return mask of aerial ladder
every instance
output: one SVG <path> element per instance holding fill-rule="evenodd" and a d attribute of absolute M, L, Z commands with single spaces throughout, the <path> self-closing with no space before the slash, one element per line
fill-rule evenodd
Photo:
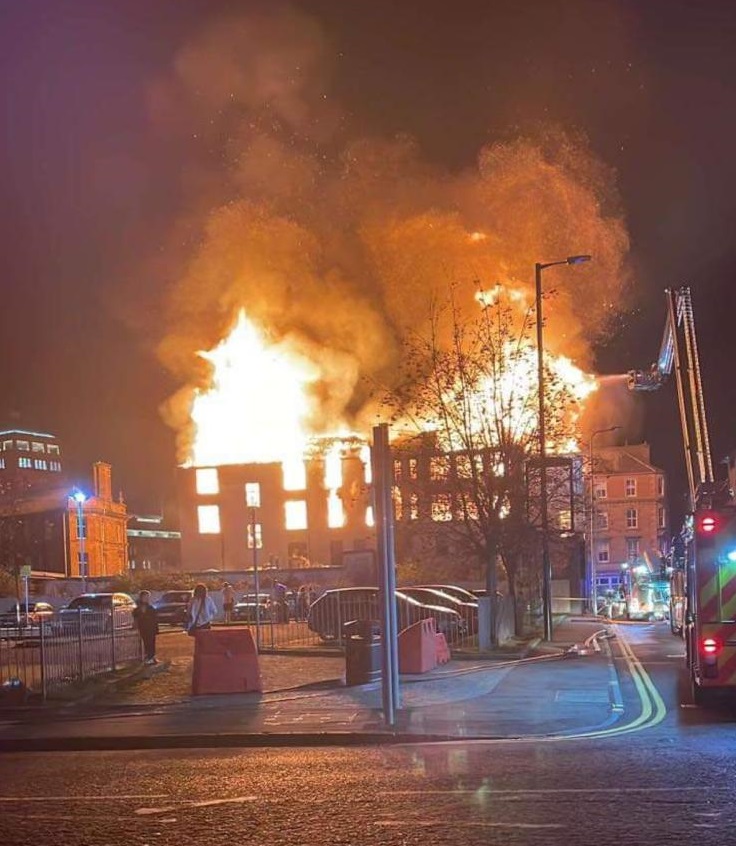
<path fill-rule="evenodd" d="M 673 544 L 670 586 L 670 623 L 673 633 L 682 635 L 686 644 L 686 660 L 695 704 L 706 704 L 720 692 L 736 693 L 736 510 L 728 487 L 717 487 L 715 483 L 690 287 L 666 290 L 667 307 L 664 332 L 658 358 L 647 370 L 628 372 L 628 386 L 631 391 L 656 391 L 668 381 L 674 370 L 689 491 L 690 512 Z"/>

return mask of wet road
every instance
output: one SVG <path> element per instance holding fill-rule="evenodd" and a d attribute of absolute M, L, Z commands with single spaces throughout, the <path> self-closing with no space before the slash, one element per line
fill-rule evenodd
<path fill-rule="evenodd" d="M 85 844 L 322 844 L 566 844 L 726 844 L 736 841 L 736 812 L 733 801 L 736 743 L 734 711 L 708 712 L 680 705 L 678 685 L 681 645 L 663 625 L 619 627 L 624 638 L 613 647 L 625 717 L 590 738 L 457 742 L 425 746 L 371 748 L 232 750 L 29 754 L 0 756 L 0 843 Z"/>

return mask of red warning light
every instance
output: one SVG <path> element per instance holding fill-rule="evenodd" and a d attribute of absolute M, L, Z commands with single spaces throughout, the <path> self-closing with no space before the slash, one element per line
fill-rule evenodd
<path fill-rule="evenodd" d="M 712 638 L 705 638 L 702 642 L 702 652 L 706 655 L 713 655 L 717 654 L 720 650 L 720 643 L 716 639 Z"/>
<path fill-rule="evenodd" d="M 718 528 L 718 523 L 717 518 L 711 514 L 702 516 L 701 517 L 698 522 L 699 531 L 704 534 L 712 534 L 716 532 Z"/>

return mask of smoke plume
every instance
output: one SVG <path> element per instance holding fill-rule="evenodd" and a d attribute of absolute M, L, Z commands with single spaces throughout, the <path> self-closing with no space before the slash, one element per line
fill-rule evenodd
<path fill-rule="evenodd" d="M 161 130 L 192 145 L 192 156 L 183 176 L 185 204 L 175 235 L 159 357 L 183 387 L 164 407 L 165 419 L 179 431 L 181 459 L 187 458 L 189 414 L 194 389 L 207 385 L 211 371 L 196 351 L 211 348 L 228 332 L 241 308 L 277 342 L 287 337 L 318 363 L 321 375 L 313 425 L 315 432 L 359 424 L 369 406 L 371 384 L 392 384 L 406 332 L 426 326 L 432 297 L 441 297 L 451 283 L 470 308 L 479 283 L 486 289 L 500 283 L 533 293 L 533 264 L 582 252 L 594 255 L 592 264 L 548 273 L 547 336 L 551 349 L 590 367 L 592 343 L 604 336 L 616 315 L 627 286 L 628 239 L 611 172 L 597 160 L 582 137 L 553 128 L 497 142 L 480 150 L 474 167 L 453 173 L 429 162 L 411 137 L 357 137 L 330 92 L 330 47 L 315 21 L 285 6 L 276 11 L 217 22 L 180 51 L 168 76 L 156 83 L 151 92 L 152 118 Z"/>

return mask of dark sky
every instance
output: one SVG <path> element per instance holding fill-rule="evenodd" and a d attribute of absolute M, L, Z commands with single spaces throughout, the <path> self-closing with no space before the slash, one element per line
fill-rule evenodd
<path fill-rule="evenodd" d="M 647 364 L 656 356 L 664 319 L 664 286 L 693 285 L 715 456 L 736 446 L 736 404 L 734 307 L 736 204 L 736 6 L 731 2 L 679 0 L 507 0 L 303 2 L 293 5 L 315 16 L 326 32 L 335 58 L 333 89 L 354 126 L 367 133 L 412 133 L 428 156 L 447 168 L 468 167 L 483 143 L 538 122 L 554 122 L 586 132 L 597 155 L 617 170 L 632 241 L 637 298 L 616 337 L 599 350 L 599 370 L 612 373 Z M 121 318 L 123 297 L 128 315 L 136 310 L 131 279 L 143 258 L 155 252 L 181 208 L 181 154 L 168 149 L 150 127 L 146 96 L 153 81 L 169 69 L 176 51 L 212 18 L 253 6 L 221 0 L 0 0 L 0 99 L 2 114 L 0 199 L 3 211 L 0 246 L 3 267 L 0 388 L 0 422 L 58 431 L 75 472 L 99 457 L 113 462 L 116 480 L 135 507 L 153 507 L 170 492 L 174 463 L 173 435 L 158 418 L 157 407 L 176 387 L 151 353 L 155 341 Z M 646 400 L 644 434 L 652 441 L 655 456 L 681 485 L 683 472 L 673 386 Z"/>

